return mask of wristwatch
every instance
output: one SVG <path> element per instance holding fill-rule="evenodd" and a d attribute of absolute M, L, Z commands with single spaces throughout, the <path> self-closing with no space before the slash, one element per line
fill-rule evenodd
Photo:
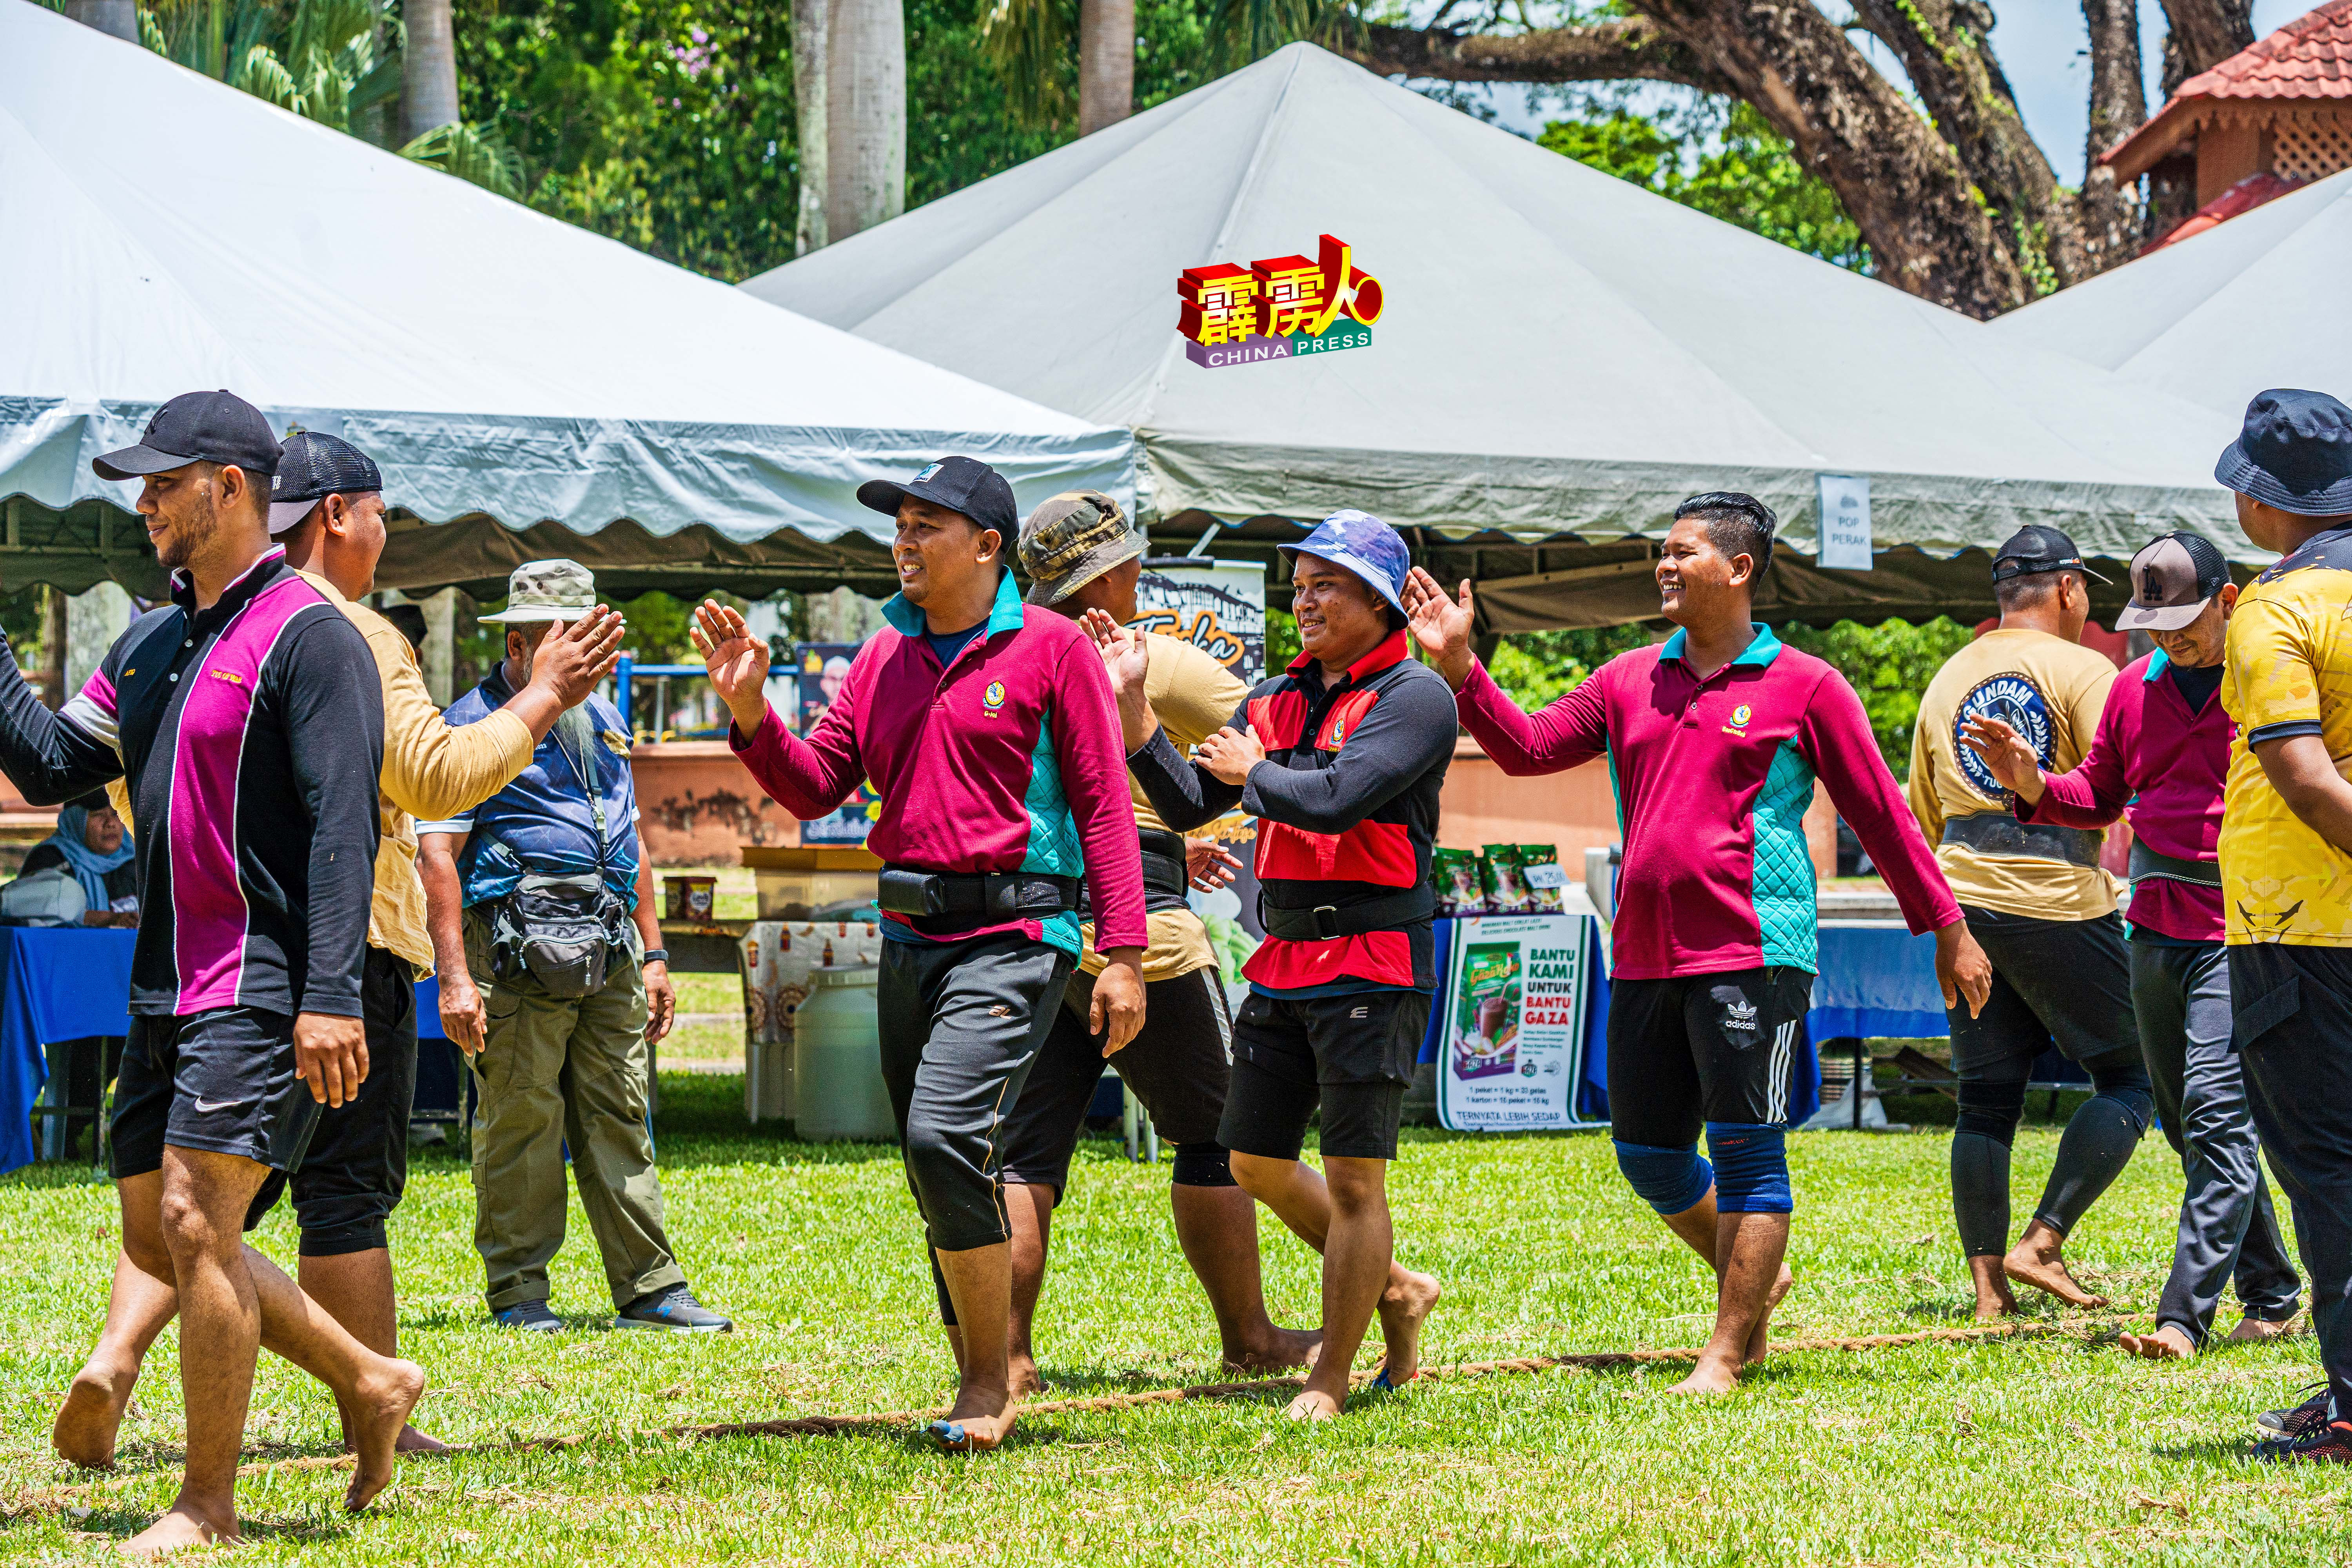
<path fill-rule="evenodd" d="M 665 948 L 651 948 L 646 950 L 641 960 L 641 965 L 655 963 L 667 963 L 669 956 Z"/>

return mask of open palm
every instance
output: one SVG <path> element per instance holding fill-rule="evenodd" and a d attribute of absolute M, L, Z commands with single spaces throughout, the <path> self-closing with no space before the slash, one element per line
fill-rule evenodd
<path fill-rule="evenodd" d="M 751 634 L 740 613 L 707 599 L 697 610 L 691 633 L 697 651 L 702 655 L 710 684 L 733 709 L 739 702 L 764 701 L 764 683 L 769 667 L 769 651 L 764 640 Z"/>
<path fill-rule="evenodd" d="M 1424 570 L 1415 566 L 1408 574 L 1402 595 L 1415 642 L 1441 666 L 1468 660 L 1475 615 L 1474 602 L 1468 581 L 1462 583 L 1458 599 L 1448 595 Z"/>

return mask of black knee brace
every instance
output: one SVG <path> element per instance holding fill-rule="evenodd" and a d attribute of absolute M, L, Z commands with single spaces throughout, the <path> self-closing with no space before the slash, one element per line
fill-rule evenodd
<path fill-rule="evenodd" d="M 2143 1135 L 2154 1119 L 2153 1086 L 2143 1058 L 2137 1051 L 2116 1049 L 2083 1064 L 2092 1079 L 2096 1097 L 2114 1101 L 2136 1124 Z"/>
<path fill-rule="evenodd" d="M 1962 1079 L 1958 1087 L 1959 1110 L 1956 1129 L 1957 1133 L 1974 1133 L 1994 1141 L 2006 1149 L 2012 1145 L 2014 1134 L 2022 1114 L 2027 1090 L 2026 1081 Z"/>
<path fill-rule="evenodd" d="M 1230 1187 L 1237 1184 L 1231 1172 L 1229 1152 L 1223 1144 L 1213 1141 L 1176 1145 L 1172 1184 L 1180 1186 L 1210 1187 Z"/>

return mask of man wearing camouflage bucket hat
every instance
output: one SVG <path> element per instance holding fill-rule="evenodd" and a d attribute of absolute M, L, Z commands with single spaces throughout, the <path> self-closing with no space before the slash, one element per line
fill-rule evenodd
<path fill-rule="evenodd" d="M 1253 1371 L 1293 1367 L 1310 1360 L 1320 1335 L 1280 1329 L 1268 1318 L 1262 1291 L 1255 1203 L 1235 1183 L 1217 1131 L 1226 1099 L 1231 1037 L 1222 974 L 1201 919 L 1185 901 L 1188 884 L 1212 890 L 1230 880 L 1234 859 L 1212 838 L 1187 839 L 1163 825 L 1139 787 L 1130 786 L 1141 842 L 1149 941 L 1141 963 L 1147 986 L 1147 1021 L 1130 1044 L 1112 1053 L 1087 1024 L 1094 978 L 1105 967 L 1086 925 L 1087 948 L 1004 1128 L 1001 1167 L 1013 1241 L 1010 1359 L 1017 1389 L 1038 1388 L 1031 1331 L 1045 1269 L 1052 1212 L 1066 1189 L 1076 1142 L 1107 1056 L 1176 1151 L 1171 1197 L 1178 1242 L 1212 1302 L 1226 1365 Z M 1019 542 L 1020 561 L 1032 584 L 1027 602 L 1050 607 L 1102 635 L 1135 620 L 1146 536 L 1107 494 L 1075 490 L 1051 497 L 1031 513 Z M 1146 700 L 1175 743 L 1187 752 L 1222 727 L 1247 695 L 1244 684 L 1206 651 L 1177 637 L 1149 635 Z"/>

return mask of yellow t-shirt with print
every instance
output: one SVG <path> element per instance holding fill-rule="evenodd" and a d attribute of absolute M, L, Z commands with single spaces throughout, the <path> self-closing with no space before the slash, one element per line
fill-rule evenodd
<path fill-rule="evenodd" d="M 2271 785 L 2251 747 L 2257 742 L 2296 735 L 2320 736 L 2339 773 L 2352 773 L 2352 529 L 2319 535 L 2260 575 L 2241 595 L 2229 625 L 2221 700 L 2237 728 L 2225 789 L 2225 814 L 2219 842 L 2229 943 L 2274 942 L 2314 946 L 2352 947 L 2352 858 L 2305 824 Z"/>

